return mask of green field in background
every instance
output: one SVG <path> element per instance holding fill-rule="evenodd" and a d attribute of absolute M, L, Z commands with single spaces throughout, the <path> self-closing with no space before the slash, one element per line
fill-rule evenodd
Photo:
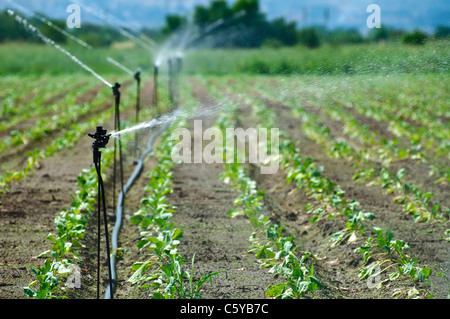
<path fill-rule="evenodd" d="M 301 46 L 285 48 L 241 49 L 209 49 L 189 50 L 185 55 L 182 71 L 186 74 L 197 74 L 222 75 L 239 73 L 280 75 L 297 74 L 329 75 L 347 74 L 423 73 L 449 72 L 450 54 L 449 46 L 450 40 L 428 42 L 425 46 L 411 46 L 393 43 L 381 44 L 366 44 L 339 46 L 326 45 L 317 49 L 309 49 Z M 60 74 L 86 72 L 68 57 L 51 46 L 21 43 L 10 43 L 0 45 L 0 75 L 9 75 L 13 74 L 26 75 Z M 102 75 L 113 74 L 119 72 L 116 67 L 107 62 L 106 57 L 110 56 L 132 70 L 142 67 L 146 71 L 151 72 L 155 54 L 138 47 L 86 49 L 82 47 L 73 45 L 65 48 L 87 65 Z"/>

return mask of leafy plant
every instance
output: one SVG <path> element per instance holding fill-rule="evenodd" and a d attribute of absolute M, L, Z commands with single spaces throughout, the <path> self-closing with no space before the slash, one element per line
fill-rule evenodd
<path fill-rule="evenodd" d="M 345 229 L 331 235 L 330 240 L 332 247 L 336 246 L 338 243 L 345 242 L 351 243 L 356 242 L 358 238 L 357 236 L 358 232 L 360 235 L 364 234 L 366 228 L 365 224 L 366 220 L 372 220 L 376 217 L 373 213 L 360 211 L 358 207 L 360 205 L 359 202 L 353 201 L 342 209 L 342 214 L 348 217 Z"/>
<path fill-rule="evenodd" d="M 314 264 L 309 268 L 305 265 L 305 261 L 313 255 L 307 253 L 299 259 L 295 256 L 292 242 L 287 241 L 281 251 L 276 256 L 277 259 L 282 259 L 282 262 L 273 266 L 268 272 L 275 274 L 275 277 L 282 276 L 286 277 L 288 282 L 270 286 L 266 293 L 266 297 L 273 297 L 277 299 L 293 299 L 304 298 L 309 291 L 314 299 L 314 292 L 319 289 L 323 289 L 323 285 L 314 275 Z"/>
<path fill-rule="evenodd" d="M 362 281 L 375 273 L 376 269 L 380 269 L 379 274 L 383 273 L 392 268 L 395 270 L 388 275 L 388 279 L 380 283 L 379 287 L 387 281 L 395 280 L 404 275 L 408 276 L 414 281 L 423 281 L 428 278 L 432 272 L 430 268 L 422 268 L 417 265 L 417 257 L 411 257 L 406 253 L 410 251 L 410 246 L 405 242 L 398 239 L 394 239 L 393 233 L 389 230 L 384 231 L 383 229 L 375 227 L 373 229 L 377 237 L 369 237 L 364 245 L 355 250 L 359 253 L 363 255 L 363 266 L 359 272 L 359 276 Z"/>

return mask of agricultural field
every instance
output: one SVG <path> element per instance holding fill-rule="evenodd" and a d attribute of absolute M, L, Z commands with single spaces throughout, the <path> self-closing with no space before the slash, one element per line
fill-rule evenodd
<path fill-rule="evenodd" d="M 102 74 L 108 83 L 121 83 L 120 129 L 132 128 L 131 132 L 112 136 L 103 153 L 102 164 L 110 240 L 119 221 L 121 225 L 116 248 L 110 248 L 115 261 L 114 298 L 121 299 L 266 299 L 343 299 L 448 298 L 450 269 L 450 155 L 449 42 L 441 41 L 418 47 L 368 44 L 338 47 L 243 50 L 205 50 L 186 52 L 176 86 L 164 66 L 156 84 L 151 63 L 137 48 L 110 49 L 87 54 L 78 49 L 69 50 Z M 0 87 L 0 299 L 51 298 L 94 299 L 108 290 L 108 262 L 104 251 L 105 239 L 102 227 L 100 293 L 97 289 L 98 210 L 97 175 L 92 160 L 92 139 L 87 135 L 100 126 L 113 133 L 117 123 L 113 91 L 49 46 L 10 43 L 0 47 L 2 61 Z M 262 128 L 279 130 L 278 152 L 271 159 L 279 164 L 274 174 L 262 174 L 261 163 L 219 162 L 181 163 L 172 159 L 173 151 L 179 141 L 171 134 L 182 127 L 203 144 L 191 144 L 192 155 L 210 144 L 195 127 L 200 119 L 204 129 L 213 128 L 224 137 L 228 128 Z M 111 56 L 125 64 L 131 60 L 142 67 L 141 91 L 136 91 L 136 80 L 105 62 L 104 56 Z M 118 193 L 137 168 L 137 159 L 146 152 L 142 171 L 125 195 L 123 216 L 117 217 Z M 117 165 L 119 158 L 123 173 L 121 186 Z M 138 119 L 135 110 L 138 96 L 141 106 Z M 226 145 L 222 152 L 238 156 Z M 121 143 L 118 155 L 118 135 Z"/>

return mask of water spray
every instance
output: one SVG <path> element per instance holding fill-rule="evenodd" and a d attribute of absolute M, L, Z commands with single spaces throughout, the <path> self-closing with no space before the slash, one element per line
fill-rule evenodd
<path fill-rule="evenodd" d="M 106 57 L 107 61 L 119 68 L 128 74 L 132 76 L 134 76 L 133 70 L 132 72 L 129 68 L 128 68 L 122 64 L 110 57 Z"/>
<path fill-rule="evenodd" d="M 101 239 L 101 217 L 102 205 L 103 207 L 103 214 L 105 230 L 106 250 L 108 262 L 109 280 L 109 284 L 111 291 L 113 286 L 112 278 L 110 254 L 109 236 L 106 206 L 106 201 L 103 180 L 101 174 L 101 153 L 100 149 L 105 148 L 109 141 L 111 134 L 106 135 L 107 131 L 100 126 L 98 126 L 95 134 L 90 133 L 87 135 L 95 140 L 92 145 L 93 151 L 93 163 L 94 163 L 98 178 L 98 193 L 97 197 L 98 211 L 97 220 L 98 218 L 97 243 L 97 299 L 100 299 L 100 277 Z"/>
<path fill-rule="evenodd" d="M 145 41 L 126 30 L 118 25 L 117 21 L 120 19 L 114 18 L 116 22 L 111 21 L 111 15 L 107 16 L 106 14 L 100 13 L 94 9 L 76 0 L 71 0 L 71 2 L 75 3 L 84 8 L 86 11 L 99 18 L 120 32 L 121 34 L 137 44 L 138 45 L 147 50 L 151 51 L 155 49 L 155 44 L 152 42 Z"/>
<path fill-rule="evenodd" d="M 218 28 L 223 26 L 228 22 L 235 20 L 244 16 L 245 16 L 246 12 L 245 10 L 241 10 L 235 14 L 228 20 L 223 19 L 219 19 L 216 21 L 206 26 L 202 31 L 202 32 L 192 36 L 187 40 L 186 48 L 187 48 L 192 45 L 196 42 L 206 37 L 218 29 Z"/>
<path fill-rule="evenodd" d="M 56 43 L 52 40 L 42 34 L 35 26 L 31 24 L 24 18 L 9 8 L 7 11 L 9 15 L 14 17 L 16 21 L 24 26 L 26 30 L 30 31 L 38 37 L 44 42 L 52 46 L 67 56 L 81 67 L 90 73 L 99 80 L 109 87 L 112 87 L 112 84 L 110 83 L 76 57 Z"/>
<path fill-rule="evenodd" d="M 83 41 L 70 33 L 63 29 L 62 29 L 50 21 L 45 18 L 44 17 L 32 12 L 26 8 L 18 4 L 11 0 L 8 0 L 8 2 L 19 10 L 28 15 L 31 17 L 34 17 L 44 23 L 58 32 L 62 34 L 75 42 L 88 49 L 92 49 L 92 46 Z"/>

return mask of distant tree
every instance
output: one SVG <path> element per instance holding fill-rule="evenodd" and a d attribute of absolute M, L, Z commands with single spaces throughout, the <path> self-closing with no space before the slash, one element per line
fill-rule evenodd
<path fill-rule="evenodd" d="M 265 14 L 260 11 L 259 0 L 237 0 L 230 8 L 227 1 L 223 0 L 214 0 L 207 6 L 196 6 L 194 12 L 194 22 L 201 30 L 218 21 L 222 20 L 224 23 L 215 29 L 213 34 L 208 34 L 210 37 L 215 36 L 214 46 L 241 47 L 259 47 L 264 43 L 267 45 L 293 45 L 297 42 L 296 29 L 295 23 L 289 23 L 282 19 L 277 19 L 272 22 L 267 21 Z M 265 41 L 269 39 L 273 39 L 270 41 Z"/>
<path fill-rule="evenodd" d="M 38 41 L 21 25 L 19 25 L 15 18 L 9 15 L 6 10 L 0 13 L 0 42 L 15 40 L 28 41 Z"/>
<path fill-rule="evenodd" d="M 233 13 L 232 9 L 228 7 L 228 5 L 227 1 L 223 0 L 216 0 L 211 3 L 209 11 L 209 21 L 207 22 L 213 23 L 221 19 L 226 20 L 230 19 L 232 17 Z"/>
<path fill-rule="evenodd" d="M 194 23 L 202 29 L 213 23 L 222 19 L 227 20 L 231 18 L 233 14 L 232 9 L 228 7 L 228 3 L 224 0 L 215 0 L 211 2 L 209 7 L 204 7 L 206 6 L 199 5 L 194 8 Z"/>
<path fill-rule="evenodd" d="M 167 15 L 166 18 L 166 26 L 162 29 L 163 34 L 170 34 L 178 30 L 187 24 L 187 20 L 185 17 L 178 15 Z"/>
<path fill-rule="evenodd" d="M 206 27 L 209 23 L 209 9 L 203 6 L 199 5 L 194 8 L 194 23 L 201 28 L 201 29 Z"/>
<path fill-rule="evenodd" d="M 437 39 L 441 39 L 448 38 L 450 37 L 450 28 L 449 26 L 439 25 L 436 29 L 434 33 L 434 37 Z"/>
<path fill-rule="evenodd" d="M 298 40 L 297 37 L 296 22 L 287 23 L 283 18 L 279 18 L 272 21 L 270 25 L 270 37 L 277 40 L 281 43 L 285 45 L 291 46 L 296 44 Z"/>
<path fill-rule="evenodd" d="M 307 27 L 309 28 L 304 28 L 299 31 L 298 34 L 298 42 L 310 48 L 316 48 L 320 46 L 321 44 L 318 32 L 317 32 L 316 28 L 312 27 Z"/>
<path fill-rule="evenodd" d="M 407 34 L 403 37 L 403 43 L 407 44 L 418 45 L 424 45 L 428 37 L 427 34 L 417 29 L 412 32 Z"/>
<path fill-rule="evenodd" d="M 261 12 L 260 11 L 259 1 L 257 0 L 238 0 L 233 4 L 232 9 L 232 13 L 236 14 L 240 12 L 245 12 L 245 17 L 250 20 L 255 19 L 259 19 L 263 16 Z"/>

